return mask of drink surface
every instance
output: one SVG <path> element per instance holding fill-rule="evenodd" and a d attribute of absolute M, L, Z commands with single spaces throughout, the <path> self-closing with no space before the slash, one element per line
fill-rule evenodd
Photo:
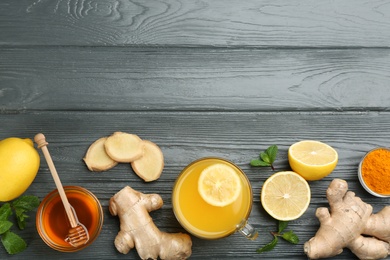
<path fill-rule="evenodd" d="M 247 219 L 250 213 L 252 202 L 252 191 L 248 180 L 243 172 L 233 164 L 222 159 L 216 158 L 206 158 L 196 161 L 185 168 L 177 180 L 174 187 L 172 201 L 175 215 L 182 226 L 189 232 L 198 237 L 209 239 L 215 239 L 225 237 L 236 231 L 238 225 Z M 236 201 L 229 205 L 223 207 L 213 206 L 203 200 L 198 191 L 198 180 L 202 170 L 216 163 L 222 163 L 227 165 L 233 169 L 240 178 L 242 186 L 242 191 Z"/>

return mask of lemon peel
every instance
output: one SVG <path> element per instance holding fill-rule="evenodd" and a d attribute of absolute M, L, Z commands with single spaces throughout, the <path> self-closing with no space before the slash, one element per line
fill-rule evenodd
<path fill-rule="evenodd" d="M 32 183 L 38 172 L 40 164 L 40 157 L 37 150 L 34 147 L 32 140 L 28 138 L 24 139 L 15 137 L 10 137 L 0 141 L 0 201 L 4 202 L 13 200 L 18 197 L 26 191 Z"/>
<path fill-rule="evenodd" d="M 288 160 L 291 167 L 293 171 L 299 174 L 308 181 L 312 181 L 319 180 L 325 177 L 331 173 L 335 168 L 338 162 L 338 154 L 336 150 L 327 144 L 319 141 L 309 140 L 304 140 L 293 144 L 289 147 L 288 154 Z"/>

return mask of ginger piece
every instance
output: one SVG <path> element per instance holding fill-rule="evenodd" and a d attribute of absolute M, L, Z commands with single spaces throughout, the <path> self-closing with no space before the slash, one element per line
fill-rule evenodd
<path fill-rule="evenodd" d="M 90 171 L 105 171 L 110 169 L 117 165 L 118 163 L 108 156 L 105 150 L 104 146 L 105 140 L 106 142 L 107 137 L 103 137 L 101 138 L 100 138 L 90 145 L 84 158 L 83 159 L 87 166 Z"/>
<path fill-rule="evenodd" d="M 164 167 L 164 159 L 163 154 L 160 148 L 156 144 L 152 142 L 147 140 L 143 140 L 143 156 L 140 158 L 132 162 L 131 163 L 132 168 L 136 174 L 146 182 L 154 181 L 160 177 Z"/>
<path fill-rule="evenodd" d="M 161 149 L 154 143 L 147 140 L 142 140 L 138 135 L 121 132 L 114 132 L 111 136 L 98 139 L 90 146 L 84 158 L 83 158 L 87 166 L 90 171 L 104 171 L 113 167 L 122 162 L 126 163 L 130 163 L 135 173 L 146 182 L 150 182 L 156 180 L 161 176 L 164 166 L 164 158 Z"/>
<path fill-rule="evenodd" d="M 320 227 L 315 236 L 304 244 L 304 251 L 310 259 L 315 259 L 331 257 L 340 254 L 344 248 L 348 248 L 360 259 L 379 259 L 386 258 L 390 253 L 390 206 L 386 206 L 378 214 L 372 214 L 372 206 L 363 202 L 359 197 L 356 197 L 354 192 L 348 190 L 348 185 L 346 181 L 339 179 L 334 179 L 330 184 L 326 192 L 330 207 L 330 211 L 326 208 L 317 208 L 316 215 L 320 222 Z"/>
<path fill-rule="evenodd" d="M 109 202 L 109 212 L 114 216 L 118 215 L 120 220 L 120 229 L 114 243 L 117 250 L 126 255 L 131 249 L 135 247 L 140 258 L 143 259 L 156 259 L 160 256 L 160 259 L 187 259 L 191 254 L 192 241 L 188 234 L 180 233 L 174 233 L 174 234 L 162 232 L 155 226 L 149 212 L 159 209 L 163 204 L 162 198 L 157 194 L 144 194 L 135 190 L 128 186 L 126 186 L 112 197 Z"/>
<path fill-rule="evenodd" d="M 105 149 L 107 154 L 115 161 L 120 162 L 129 163 L 140 158 L 143 154 L 142 139 L 136 135 L 122 132 L 116 132 L 107 138 L 104 144 Z"/>

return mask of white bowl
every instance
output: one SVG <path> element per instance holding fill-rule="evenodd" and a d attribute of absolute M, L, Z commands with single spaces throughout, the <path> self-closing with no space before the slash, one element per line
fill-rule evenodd
<path fill-rule="evenodd" d="M 366 191 L 373 195 L 377 197 L 385 198 L 390 197 L 390 193 L 389 195 L 383 194 L 378 193 L 369 188 L 366 184 L 362 175 L 362 165 L 364 160 L 368 154 L 376 150 L 380 149 L 384 149 L 390 151 L 390 149 L 385 147 L 378 147 L 367 152 L 365 156 L 363 156 L 363 157 L 359 164 L 358 171 L 358 177 L 361 184 Z M 390 168 L 389 171 L 390 173 Z"/>

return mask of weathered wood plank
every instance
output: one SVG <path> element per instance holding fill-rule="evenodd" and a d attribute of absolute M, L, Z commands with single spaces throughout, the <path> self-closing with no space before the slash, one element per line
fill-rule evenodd
<path fill-rule="evenodd" d="M 261 257 L 254 251 L 260 246 L 269 242 L 271 238 L 268 232 L 275 230 L 276 224 L 264 211 L 260 206 L 259 195 L 263 182 L 273 173 L 269 168 L 254 168 L 249 166 L 250 159 L 255 158 L 259 152 L 272 144 L 278 144 L 280 151 L 275 165 L 279 171 L 289 169 L 287 158 L 287 149 L 293 142 L 303 139 L 314 139 L 326 142 L 335 147 L 339 154 L 339 163 L 335 171 L 331 175 L 320 181 L 310 183 L 312 191 L 312 200 L 308 211 L 299 219 L 290 223 L 290 227 L 299 234 L 301 242 L 295 246 L 280 243 L 274 251 L 261 255 L 264 259 L 281 258 L 301 259 L 305 258 L 302 249 L 303 243 L 313 236 L 319 224 L 313 213 L 318 206 L 327 206 L 325 191 L 332 178 L 342 178 L 348 181 L 351 189 L 365 201 L 372 204 L 376 211 L 388 203 L 388 200 L 375 198 L 364 191 L 358 182 L 356 173 L 358 163 L 365 152 L 377 146 L 389 146 L 390 134 L 390 114 L 386 112 L 306 112 L 299 113 L 281 112 L 260 113 L 246 112 L 126 112 L 28 111 L 23 113 L 9 114 L 0 114 L 0 139 L 12 136 L 33 138 L 36 133 L 41 132 L 45 133 L 53 159 L 65 185 L 78 185 L 88 188 L 97 195 L 103 206 L 105 213 L 105 221 L 103 230 L 97 241 L 87 249 L 75 254 L 62 254 L 48 248 L 40 239 L 33 224 L 23 233 L 30 244 L 28 250 L 12 258 L 19 259 L 44 257 L 50 259 L 72 259 L 76 258 L 91 259 L 117 258 L 122 259 L 139 259 L 135 251 L 125 256 L 117 253 L 112 244 L 119 227 L 118 219 L 109 215 L 108 208 L 108 199 L 123 187 L 129 185 L 143 192 L 150 193 L 159 192 L 165 203 L 163 208 L 153 213 L 152 217 L 161 229 L 171 232 L 183 231 L 173 216 L 170 196 L 174 181 L 182 169 L 191 161 L 204 156 L 217 156 L 227 158 L 239 165 L 247 174 L 252 184 L 254 195 L 254 203 L 250 220 L 262 233 L 257 241 L 249 242 L 237 234 L 214 242 L 193 238 L 193 259 L 245 259 Z M 154 141 L 162 148 L 165 158 L 165 167 L 162 177 L 156 182 L 144 183 L 133 173 L 128 165 L 121 164 L 107 172 L 99 173 L 91 173 L 81 161 L 89 145 L 99 137 L 110 134 L 115 131 L 125 131 L 138 134 L 142 138 Z M 38 175 L 28 193 L 37 195 L 41 198 L 55 187 L 43 158 L 42 164 Z M 354 259 L 350 251 L 346 250 L 336 259 Z M 0 249 L 0 259 L 8 256 Z"/>
<path fill-rule="evenodd" d="M 390 94 L 388 86 L 390 81 L 390 1 L 346 0 L 334 1 L 282 0 L 216 1 L 175 1 L 171 0 L 149 1 L 97 0 L 91 1 L 1 0 L 0 5 L 0 139 L 12 136 L 32 138 L 38 132 L 45 132 L 53 159 L 65 185 L 81 185 L 95 193 L 103 205 L 105 217 L 102 233 L 90 248 L 74 254 L 59 253 L 46 246 L 37 234 L 33 215 L 27 229 L 18 233 L 26 239 L 29 246 L 22 254 L 9 257 L 0 246 L 0 259 L 139 259 L 136 250 L 124 256 L 116 251 L 112 243 L 119 229 L 119 220 L 108 212 L 108 199 L 127 184 L 145 193 L 160 193 L 165 203 L 161 210 L 150 213 L 158 227 L 167 232 L 183 231 L 172 213 L 171 195 L 173 184 L 180 171 L 190 162 L 203 156 L 217 156 L 227 158 L 239 165 L 248 174 L 254 193 L 250 222 L 261 232 L 257 241 L 248 241 L 236 234 L 224 239 L 209 241 L 193 238 L 193 253 L 191 259 L 306 259 L 301 245 L 317 231 L 318 222 L 314 215 L 316 207 L 328 206 L 324 192 L 332 178 L 344 178 L 354 192 L 377 211 L 390 201 L 370 196 L 359 184 L 356 173 L 359 161 L 366 151 L 378 146 L 390 146 Z M 318 182 L 311 182 L 312 199 L 308 212 L 288 226 L 299 235 L 300 243 L 296 246 L 280 242 L 274 251 L 259 256 L 254 250 L 273 239 L 268 232 L 276 230 L 276 224 L 261 207 L 259 195 L 263 183 L 272 173 L 271 169 L 250 167 L 248 162 L 269 145 L 277 144 L 280 150 L 275 166 L 277 170 L 288 170 L 287 149 L 291 144 L 302 139 L 322 140 L 335 147 L 339 153 L 339 163 L 333 174 Z M 115 131 L 131 132 L 155 142 L 162 148 L 165 158 L 164 173 L 158 181 L 146 184 L 134 174 L 129 165 L 121 164 L 105 173 L 90 173 L 81 159 L 92 141 Z M 55 187 L 42 155 L 42 162 L 39 174 L 27 193 L 43 197 Z M 348 249 L 336 259 L 356 259 Z"/>
<path fill-rule="evenodd" d="M 73 47 L 65 48 L 50 47 L 38 48 L 0 48 L 0 109 L 7 112 L 26 110 L 155 110 L 256 111 L 341 110 L 388 110 L 390 102 L 390 94 L 388 87 L 390 80 L 390 49 L 345 49 L 341 50 L 299 49 L 279 50 L 275 49 L 237 50 L 178 48 L 159 49 L 153 48 L 127 48 L 115 47 L 87 48 Z"/>
<path fill-rule="evenodd" d="M 386 0 L 377 1 L 361 0 L 324 1 L 292 0 L 287 2 L 280 0 L 270 0 L 228 1 L 223 0 L 209 1 L 166 0 L 154 1 L 96 0 L 92 1 L 62 1 L 24 0 L 20 1 L 2 0 L 0 4 L 0 45 L 134 45 L 193 46 L 216 46 L 220 47 L 235 46 L 272 47 L 296 46 L 335 47 L 333 46 L 390 47 L 390 2 Z"/>

